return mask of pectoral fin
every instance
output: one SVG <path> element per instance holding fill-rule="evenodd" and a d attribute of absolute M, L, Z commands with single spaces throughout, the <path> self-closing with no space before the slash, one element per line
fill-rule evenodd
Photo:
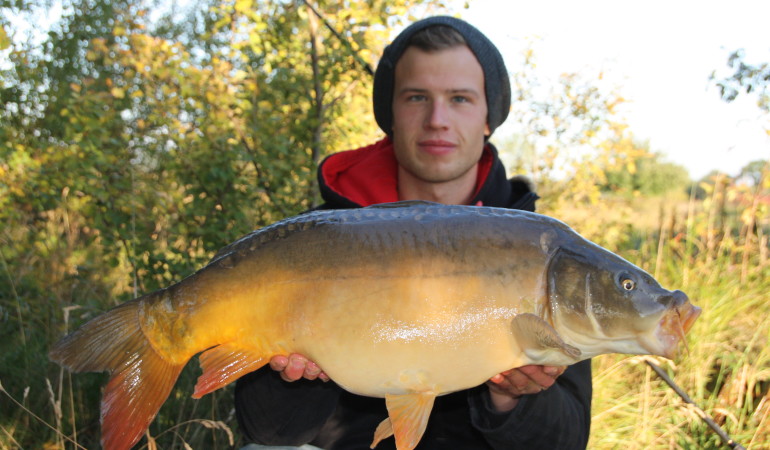
<path fill-rule="evenodd" d="M 199 398 L 226 385 L 242 376 L 259 368 L 267 363 L 267 357 L 261 352 L 240 348 L 232 344 L 223 344 L 208 350 L 199 356 L 200 365 L 203 371 L 194 389 L 193 398 Z"/>
<path fill-rule="evenodd" d="M 426 428 L 436 395 L 432 392 L 401 395 L 386 395 L 386 401 L 389 417 L 382 422 L 377 428 L 371 448 L 375 448 L 378 443 L 391 435 L 395 436 L 397 450 L 412 450 L 417 446 Z"/>
<path fill-rule="evenodd" d="M 544 359 L 562 364 L 570 364 L 579 360 L 582 352 L 578 349 L 564 342 L 552 326 L 536 315 L 529 313 L 524 313 L 516 316 L 512 321 L 511 325 L 514 336 L 524 352 L 529 356 L 538 360 Z M 566 362 L 564 356 L 568 357 Z"/>

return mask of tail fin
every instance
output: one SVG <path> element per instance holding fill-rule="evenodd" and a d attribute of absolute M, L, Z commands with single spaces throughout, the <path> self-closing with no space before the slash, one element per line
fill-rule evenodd
<path fill-rule="evenodd" d="M 139 301 L 135 300 L 123 304 L 93 319 L 55 344 L 48 355 L 52 360 L 74 372 L 109 371 L 112 376 L 105 389 L 101 403 L 102 447 L 111 450 L 131 448 L 143 435 L 169 394 L 184 365 L 171 363 L 162 358 L 153 348 L 141 330 L 138 314 Z"/>

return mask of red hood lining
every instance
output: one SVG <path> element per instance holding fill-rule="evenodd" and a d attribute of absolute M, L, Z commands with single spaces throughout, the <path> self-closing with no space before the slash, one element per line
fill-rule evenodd
<path fill-rule="evenodd" d="M 371 145 L 357 149 L 335 153 L 326 158 L 322 164 L 321 171 L 323 182 L 334 192 L 361 206 L 398 201 L 398 167 L 390 138 L 387 137 Z M 478 166 L 478 174 L 474 194 L 474 198 L 478 195 L 488 176 L 494 161 L 493 153 L 486 145 Z"/>

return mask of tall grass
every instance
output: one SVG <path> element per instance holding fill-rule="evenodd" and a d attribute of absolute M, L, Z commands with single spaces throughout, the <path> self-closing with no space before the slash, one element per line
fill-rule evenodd
<path fill-rule="evenodd" d="M 768 214 L 760 191 L 716 182 L 701 201 L 692 198 L 672 203 L 607 200 L 602 214 L 573 212 L 566 220 L 590 238 L 614 250 L 656 276 L 664 286 L 683 289 L 704 312 L 688 335 L 689 348 L 675 361 L 656 359 L 701 408 L 736 440 L 749 449 L 770 449 L 770 301 L 770 269 L 767 238 Z M 47 347 L 67 328 L 71 329 L 115 303 L 108 281 L 89 278 L 87 273 L 68 274 L 66 257 L 94 259 L 94 254 L 84 250 L 58 251 L 42 242 L 40 253 L 16 254 L 12 265 L 0 251 L 0 274 L 10 287 L 2 303 L 2 349 L 0 375 L 0 449 L 33 448 L 96 448 L 99 440 L 98 402 L 106 377 L 102 374 L 80 374 L 73 376 L 47 360 Z M 644 358 L 609 355 L 594 358 L 594 393 L 590 449 L 723 448 L 719 438 L 706 426 L 696 409 L 688 406 L 644 364 Z M 232 404 L 231 386 L 196 401 L 189 398 L 199 369 L 190 363 L 141 445 L 148 448 L 229 448 L 240 445 Z M 46 257 L 50 262 L 35 274 L 47 282 L 33 283 L 28 273 Z"/>
<path fill-rule="evenodd" d="M 665 286 L 683 289 L 704 312 L 688 335 L 689 348 L 674 361 L 657 360 L 702 410 L 713 419 L 736 441 L 747 448 L 762 449 L 770 448 L 770 280 L 770 267 L 767 260 L 767 210 L 758 206 L 765 200 L 760 191 L 743 186 L 729 186 L 717 181 L 707 189 L 709 196 L 702 202 L 691 199 L 684 205 L 670 206 L 671 210 L 660 209 L 657 232 L 635 231 L 618 251 L 656 276 Z M 686 404 L 643 362 L 645 357 L 600 356 L 593 361 L 595 385 L 590 448 L 728 448 L 703 420 L 698 410 Z"/>

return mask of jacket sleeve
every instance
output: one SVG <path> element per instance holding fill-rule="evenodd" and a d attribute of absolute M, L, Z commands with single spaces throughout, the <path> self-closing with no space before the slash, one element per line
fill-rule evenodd
<path fill-rule="evenodd" d="M 235 404 L 236 416 L 245 442 L 267 445 L 304 445 L 314 439 L 324 424 L 333 413 L 342 389 L 332 382 L 311 381 L 303 379 L 290 383 L 283 381 L 278 373 L 266 366 L 239 379 L 235 388 Z"/>
<path fill-rule="evenodd" d="M 552 387 L 538 394 L 523 396 L 515 408 L 508 413 L 498 413 L 493 409 L 487 386 L 482 386 L 469 394 L 471 418 L 473 426 L 481 432 L 493 449 L 535 448 L 585 449 L 589 438 L 592 389 L 591 370 L 591 360 L 585 360 L 570 366 Z"/>

